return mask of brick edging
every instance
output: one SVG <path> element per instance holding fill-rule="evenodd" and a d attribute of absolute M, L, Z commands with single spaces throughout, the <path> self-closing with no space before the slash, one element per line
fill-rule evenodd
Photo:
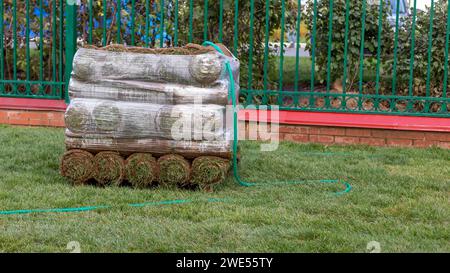
<path fill-rule="evenodd" d="M 282 140 L 304 143 L 339 144 L 363 144 L 373 146 L 417 147 L 433 147 L 433 146 L 450 149 L 450 132 L 415 131 L 411 130 L 407 131 L 403 130 L 363 128 L 355 128 L 336 126 L 292 125 L 280 124 L 279 129 L 279 139 Z M 0 124 L 58 127 L 64 127 L 64 111 L 17 110 L 15 109 L 0 109 Z M 240 139 L 249 139 L 249 128 L 257 123 L 246 121 L 240 121 Z"/>
<path fill-rule="evenodd" d="M 355 144 L 360 144 L 372 146 L 411 147 L 425 148 L 428 147 L 438 147 L 450 149 L 450 133 L 442 132 L 409 131 L 386 129 L 354 128 L 342 127 L 299 125 L 289 125 L 279 124 L 279 139 L 282 140 L 303 143 L 338 144 L 346 145 Z M 256 124 L 256 122 L 240 121 L 240 139 L 244 139 L 257 140 L 257 139 L 250 139 L 251 134 L 249 132 L 250 128 Z M 262 140 L 262 136 L 258 135 L 258 139 Z"/>
<path fill-rule="evenodd" d="M 64 127 L 64 111 L 50 111 L 28 110 L 4 109 L 0 109 L 0 124 L 21 125 L 36 126 L 59 127 Z"/>

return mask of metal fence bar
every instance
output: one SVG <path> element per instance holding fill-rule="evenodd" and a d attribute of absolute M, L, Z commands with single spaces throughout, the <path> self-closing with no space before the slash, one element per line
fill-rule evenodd
<path fill-rule="evenodd" d="M 189 28 L 188 32 L 189 32 L 188 42 L 191 43 L 193 42 L 193 21 L 194 11 L 193 0 L 189 0 Z"/>
<path fill-rule="evenodd" d="M 238 22 L 239 16 L 239 0 L 235 0 L 234 13 L 234 28 L 233 47 L 233 53 L 237 58 L 238 54 L 238 38 L 239 26 Z"/>
<path fill-rule="evenodd" d="M 427 66 L 426 87 L 426 96 L 428 97 L 430 96 L 431 84 L 431 75 L 432 55 L 433 35 L 434 12 L 434 0 L 431 0 L 430 13 L 430 20 L 428 36 L 428 55 Z M 427 110 L 430 104 L 426 104 L 425 107 Z"/>
<path fill-rule="evenodd" d="M 118 44 L 120 44 L 122 43 L 121 32 L 121 13 L 122 15 L 121 8 L 121 1 L 119 0 L 120 1 L 116 1 L 117 5 L 116 17 L 117 25 L 117 36 L 116 40 Z"/>
<path fill-rule="evenodd" d="M 89 0 L 89 7 L 88 11 L 89 15 L 89 41 L 88 39 L 89 44 L 92 44 L 93 42 L 93 0 Z"/>
<path fill-rule="evenodd" d="M 16 0 L 13 0 L 13 27 L 12 31 L 13 35 L 13 62 L 12 67 L 13 65 L 13 79 L 16 80 L 17 80 L 17 4 Z M 15 94 L 17 91 L 17 85 L 15 84 L 13 84 L 13 93 Z"/>
<path fill-rule="evenodd" d="M 315 88 L 315 68 L 316 48 L 316 44 L 317 24 L 317 13 L 318 15 L 317 6 L 317 0 L 314 0 L 313 7 L 313 22 L 312 39 L 312 43 L 311 64 L 311 72 L 310 89 L 311 93 L 313 93 Z M 314 103 L 314 96 L 310 95 L 309 104 L 311 107 Z"/>
<path fill-rule="evenodd" d="M 416 26 L 417 8 L 417 0 L 414 0 L 413 13 L 412 23 L 411 36 L 411 40 L 410 61 L 410 70 L 409 83 L 408 92 L 409 96 L 413 96 L 413 87 L 414 71 L 415 51 Z M 407 105 L 410 106 L 410 104 Z"/>
<path fill-rule="evenodd" d="M 4 50 L 4 23 L 3 25 L 4 19 L 4 11 L 3 2 L 1 6 L 0 4 L 0 22 L 2 23 L 0 27 L 0 53 L 1 51 L 0 58 L 0 80 L 3 81 L 4 79 L 4 68 L 5 58 L 5 54 L 3 54 Z M 2 84 L 0 84 L 0 93 L 1 95 L 4 91 L 4 85 Z"/>
<path fill-rule="evenodd" d="M 43 1 L 39 0 L 39 65 L 39 81 L 44 81 L 44 65 L 43 61 L 44 55 L 43 57 L 44 46 L 43 42 L 44 38 L 44 34 L 43 29 L 44 29 L 43 14 L 44 10 L 43 9 Z M 39 87 L 39 94 L 43 96 L 43 93 L 44 89 L 42 84 L 40 84 Z"/>
<path fill-rule="evenodd" d="M 70 5 L 66 4 L 65 10 L 66 16 L 66 49 L 65 53 L 66 57 L 65 68 L 65 80 L 66 86 L 65 91 L 65 101 L 69 103 L 68 88 L 68 83 L 71 75 L 73 58 L 76 50 L 77 40 L 77 23 L 76 25 L 77 19 L 77 6 L 74 4 Z"/>
<path fill-rule="evenodd" d="M 63 56 L 64 48 L 64 0 L 60 0 L 59 13 L 59 18 L 60 22 L 59 29 L 59 82 L 64 82 L 64 78 L 63 74 L 64 68 L 64 54 Z M 64 100 L 65 92 L 64 86 L 60 86 L 59 91 L 60 89 L 60 93 L 59 97 Z"/>
<path fill-rule="evenodd" d="M 349 26 L 350 6 L 350 0 L 346 0 L 345 9 L 346 9 L 345 22 L 344 46 L 344 62 L 343 67 L 344 65 L 343 78 L 343 93 L 346 94 L 347 85 L 348 65 L 348 57 L 347 59 L 348 54 L 349 34 Z M 342 104 L 345 108 L 346 104 L 346 101 L 344 100 L 343 99 Z M 384 0 L 379 0 L 382 1 Z"/>
<path fill-rule="evenodd" d="M 208 40 L 208 22 L 209 14 L 208 16 L 209 5 L 208 0 L 204 0 L 204 24 L 203 39 L 204 41 Z"/>
<path fill-rule="evenodd" d="M 51 43 L 52 47 L 52 81 L 56 83 L 57 67 L 57 54 L 56 49 L 57 49 L 56 45 L 57 39 L 57 26 L 56 17 L 57 19 L 56 12 L 56 0 L 52 0 L 52 38 L 53 38 Z M 55 95 L 56 90 L 54 86 L 52 86 L 52 95 L 55 96 L 56 94 Z"/>
<path fill-rule="evenodd" d="M 25 4 L 26 6 L 26 21 L 25 25 L 26 29 L 25 37 L 26 43 L 26 51 L 25 55 L 26 63 L 26 81 L 30 81 L 31 72 L 30 61 L 30 0 L 27 0 Z M 27 84 L 26 87 L 26 94 L 29 95 L 31 90 L 29 84 Z"/>
<path fill-rule="evenodd" d="M 376 75 L 376 91 L 375 89 L 376 94 L 379 94 L 380 90 L 380 82 L 381 62 L 381 41 L 383 28 L 382 23 L 383 25 L 383 14 L 384 0 L 380 0 L 379 5 L 378 27 L 377 42 L 377 54 Z M 375 106 L 377 109 L 378 105 L 378 101 L 375 102 Z"/>
<path fill-rule="evenodd" d="M 175 10 L 174 27 L 174 46 L 176 46 L 177 48 L 178 44 L 179 24 L 179 0 L 175 0 Z"/>
<path fill-rule="evenodd" d="M 302 11 L 301 0 L 297 0 L 297 8 L 296 29 L 296 43 L 295 64 L 295 72 L 294 87 L 294 91 L 298 92 L 299 90 L 298 86 L 299 82 L 299 74 L 300 64 L 299 60 L 300 60 L 299 56 L 300 52 L 300 46 L 301 26 L 301 15 Z M 296 98 L 294 102 L 295 106 L 298 102 L 298 96 L 296 96 Z"/>
<path fill-rule="evenodd" d="M 362 95 L 363 93 L 363 88 L 364 68 L 364 64 L 365 42 L 366 22 L 366 0 L 363 0 L 362 5 L 362 13 L 361 26 L 361 42 L 360 52 L 359 71 L 359 94 Z M 358 102 L 358 109 L 361 109 L 362 103 L 361 97 L 359 97 Z"/>
<path fill-rule="evenodd" d="M 132 0 L 131 20 L 131 43 L 134 47 L 135 43 L 135 36 L 136 32 L 135 27 L 135 0 Z"/>
<path fill-rule="evenodd" d="M 103 21 L 102 38 L 102 45 L 105 46 L 107 45 L 107 30 L 108 26 L 107 21 L 107 0 L 104 0 L 103 3 Z"/>
<path fill-rule="evenodd" d="M 150 5 L 149 1 L 151 0 L 146 0 L 145 5 L 146 18 L 145 31 L 145 47 L 149 47 L 149 41 L 150 21 Z"/>
<path fill-rule="evenodd" d="M 219 35 L 218 39 L 221 44 L 223 41 L 223 0 L 220 0 L 219 5 Z"/>
<path fill-rule="evenodd" d="M 280 51 L 279 72 L 279 85 L 278 87 L 281 92 L 283 90 L 283 86 L 284 66 L 284 56 L 285 52 L 284 48 L 285 30 L 285 17 L 286 13 L 285 0 L 281 0 L 281 23 L 280 44 Z M 280 106 L 283 102 L 282 101 L 283 97 L 282 96 L 278 96 L 278 103 Z"/>
<path fill-rule="evenodd" d="M 269 47 L 270 25 L 270 0 L 266 0 L 265 3 L 265 28 L 264 33 L 265 37 L 264 42 L 264 51 L 263 82 L 263 86 L 264 90 L 268 90 L 268 81 L 269 51 Z M 263 104 L 267 104 L 268 100 L 268 96 L 264 94 L 262 101 Z"/>
<path fill-rule="evenodd" d="M 250 91 L 252 89 L 253 77 L 253 52 L 254 40 L 253 42 L 254 36 L 253 38 L 254 32 L 253 33 L 254 25 L 254 11 L 255 7 L 254 4 L 254 0 L 251 0 L 250 5 L 250 30 L 249 39 L 248 68 L 248 80 L 247 87 Z"/>
<path fill-rule="evenodd" d="M 165 5 L 164 0 L 160 0 L 160 35 L 159 33 L 160 41 L 160 47 L 163 48 L 164 46 L 164 29 L 165 21 L 164 23 L 165 18 L 164 17 Z"/>
<path fill-rule="evenodd" d="M 444 72 L 443 91 L 443 97 L 445 98 L 447 97 L 448 81 L 448 74 L 449 56 L 450 36 L 450 3 L 447 3 L 447 18 L 446 35 L 444 61 L 445 59 Z M 442 107 L 443 112 L 444 111 L 445 107 Z"/>
<path fill-rule="evenodd" d="M 397 0 L 396 5 L 396 13 L 395 28 L 394 47 L 394 56 L 393 71 L 392 90 L 392 94 L 394 95 L 396 94 L 397 82 L 397 72 L 398 52 L 399 29 L 399 16 L 400 4 L 400 0 Z M 393 105 L 392 101 L 390 104 L 391 110 L 393 106 Z"/>
<path fill-rule="evenodd" d="M 331 85 L 331 72 L 332 44 L 333 18 L 334 1 L 330 0 L 329 13 L 329 19 L 328 34 L 327 65 L 327 85 L 326 89 L 327 95 L 331 94 L 330 93 Z M 325 107 L 329 107 L 330 103 L 330 100 L 328 95 L 325 99 Z"/>

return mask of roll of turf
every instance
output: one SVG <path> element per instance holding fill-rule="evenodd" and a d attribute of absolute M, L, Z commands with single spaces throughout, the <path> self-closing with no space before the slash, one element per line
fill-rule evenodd
<path fill-rule="evenodd" d="M 129 156 L 126 161 L 125 172 L 125 177 L 134 187 L 138 188 L 142 188 L 150 186 L 157 181 L 158 177 L 159 170 L 157 162 L 155 158 L 151 154 L 145 153 L 136 153 Z"/>
<path fill-rule="evenodd" d="M 119 154 L 120 153 L 106 151 L 108 152 L 99 152 L 94 158 L 94 177 L 97 182 L 102 185 L 113 185 L 118 186 L 122 184 L 124 178 L 125 170 L 125 163 L 123 159 Z"/>
<path fill-rule="evenodd" d="M 128 79 L 139 80 L 149 82 L 161 82 L 185 84 L 203 87 L 204 86 L 212 86 L 221 81 L 230 81 L 225 73 L 225 63 L 230 62 L 234 72 L 239 71 L 239 62 L 231 57 L 221 55 L 208 49 L 197 50 L 193 51 L 175 52 L 171 48 L 165 55 L 163 51 L 155 52 L 145 52 L 145 50 L 134 48 L 116 48 L 116 50 L 101 50 L 89 48 L 79 48 L 74 56 L 73 67 L 73 77 L 80 80 L 88 82 L 94 82 L 105 79 L 112 80 L 119 80 Z"/>
<path fill-rule="evenodd" d="M 93 177 L 94 169 L 94 157 L 91 153 L 82 150 L 74 149 L 75 150 L 70 150 L 65 153 L 64 154 L 61 160 L 60 170 L 63 177 L 65 177 L 71 181 L 76 185 L 80 185 L 83 184 Z"/>
<path fill-rule="evenodd" d="M 178 186 L 186 184 L 190 178 L 191 167 L 189 162 L 183 156 L 173 154 L 169 154 L 161 157 L 158 159 L 158 163 L 160 171 L 159 176 L 159 183 L 163 186 Z"/>
<path fill-rule="evenodd" d="M 198 187 L 203 190 L 210 190 L 212 186 L 216 184 L 223 183 L 225 180 L 229 171 L 230 171 L 231 164 L 230 160 L 222 158 L 210 156 L 202 156 L 195 159 L 192 164 L 192 174 L 190 182 Z"/>

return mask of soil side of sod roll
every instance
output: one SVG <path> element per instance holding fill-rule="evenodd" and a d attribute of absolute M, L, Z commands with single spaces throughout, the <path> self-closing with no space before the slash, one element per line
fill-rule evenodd
<path fill-rule="evenodd" d="M 204 156 L 194 159 L 192 165 L 192 176 L 190 182 L 194 185 L 198 186 L 201 190 L 205 190 L 210 191 L 212 186 L 224 182 L 230 170 L 231 166 L 230 160 L 218 157 L 208 156 Z"/>
<path fill-rule="evenodd" d="M 114 152 L 107 151 L 98 153 L 94 158 L 94 177 L 97 182 L 102 185 L 112 185 L 119 186 L 122 184 L 125 174 L 125 162 L 118 152 Z"/>
<path fill-rule="evenodd" d="M 155 158 L 151 154 L 145 153 L 136 153 L 129 156 L 126 161 L 125 172 L 125 179 L 135 187 L 138 188 L 142 188 L 150 186 L 158 180 L 159 172 L 159 167 Z"/>
<path fill-rule="evenodd" d="M 158 160 L 159 170 L 160 168 L 159 177 L 159 182 L 161 186 L 165 186 L 174 187 L 186 184 L 190 180 L 191 167 L 189 162 L 182 156 L 174 154 L 170 154 L 160 157 Z"/>
<path fill-rule="evenodd" d="M 76 185 L 81 185 L 85 183 L 89 180 L 93 178 L 94 170 L 94 157 L 91 153 L 82 150 L 74 149 L 75 150 L 70 150 L 64 153 L 61 160 L 60 171 L 62 176 L 70 180 Z"/>

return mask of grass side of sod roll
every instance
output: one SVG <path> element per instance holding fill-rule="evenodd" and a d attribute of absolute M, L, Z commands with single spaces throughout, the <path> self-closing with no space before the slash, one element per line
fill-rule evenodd
<path fill-rule="evenodd" d="M 450 179 L 450 151 L 437 148 L 424 149 L 382 148 L 363 146 L 329 146 L 283 142 L 275 152 L 260 152 L 261 142 L 240 142 L 242 159 L 238 170 L 243 180 L 261 183 L 285 180 L 310 179 L 343 179 L 353 186 L 351 193 L 338 197 L 330 194 L 342 186 L 312 183 L 294 186 L 241 188 L 230 176 L 224 184 L 217 185 L 214 193 L 161 188 L 151 189 L 136 189 L 129 187 L 100 187 L 90 186 L 73 187 L 59 172 L 59 161 L 65 151 L 63 129 L 0 126 L 0 209 L 5 210 L 111 205 L 119 208 L 82 213 L 67 214 L 63 213 L 0 216 L 0 252 L 69 252 L 66 245 L 72 241 L 80 242 L 81 252 L 345 252 L 367 252 L 368 242 L 376 241 L 380 243 L 382 252 L 450 252 L 450 209 L 449 205 Z M 182 205 L 132 208 L 123 204 L 188 199 L 200 201 Z M 225 203 L 205 203 L 204 198 L 227 198 Z"/>

